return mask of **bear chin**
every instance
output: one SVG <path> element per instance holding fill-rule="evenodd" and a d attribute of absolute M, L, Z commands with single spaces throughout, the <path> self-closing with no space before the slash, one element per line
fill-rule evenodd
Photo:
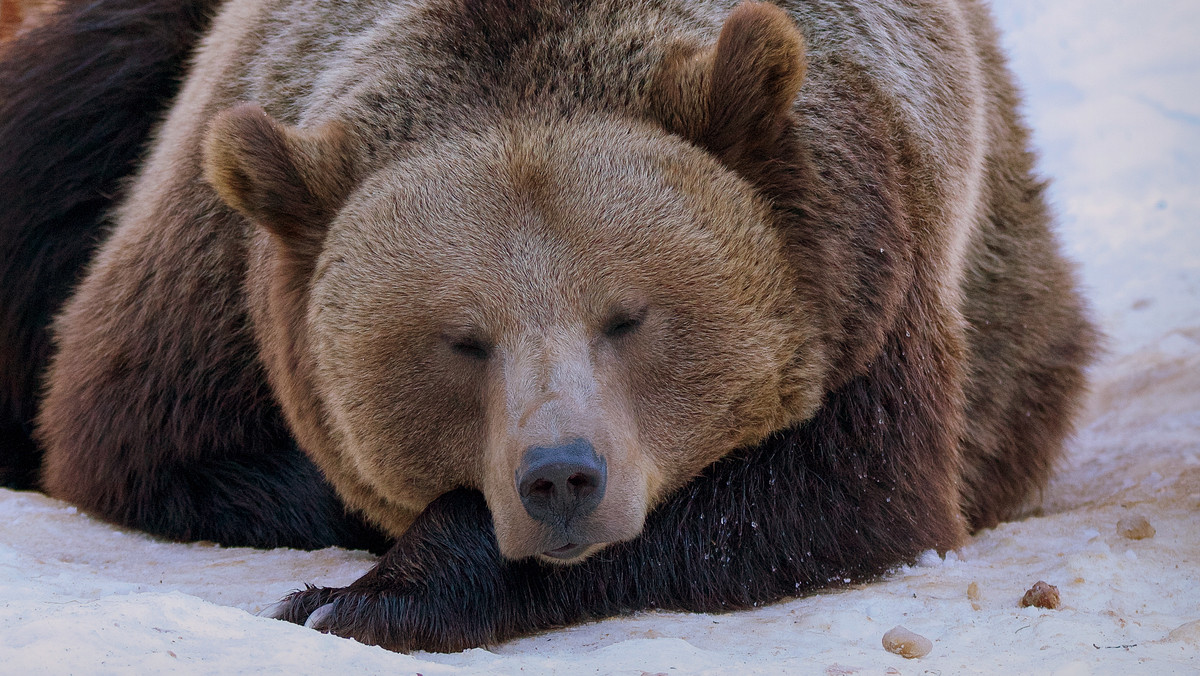
<path fill-rule="evenodd" d="M 569 543 L 560 547 L 542 552 L 539 556 L 545 561 L 552 563 L 566 565 L 578 563 L 605 546 L 606 543 L 597 543 L 581 544 Z"/>

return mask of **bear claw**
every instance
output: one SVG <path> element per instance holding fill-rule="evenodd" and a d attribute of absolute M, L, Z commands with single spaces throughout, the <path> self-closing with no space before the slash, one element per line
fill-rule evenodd
<path fill-rule="evenodd" d="M 305 627 L 328 633 L 332 627 L 330 621 L 334 608 L 334 603 L 328 603 L 319 607 L 312 612 L 304 622 Z"/>
<path fill-rule="evenodd" d="M 260 617 L 274 619 L 284 619 L 287 610 L 289 605 L 288 600 L 284 599 L 269 605 L 257 612 L 255 616 Z"/>
<path fill-rule="evenodd" d="M 258 613 L 261 617 L 267 617 L 296 624 L 306 625 L 317 610 L 326 608 L 330 605 L 333 589 L 313 587 L 302 590 L 296 590 L 281 600 L 268 606 Z"/>

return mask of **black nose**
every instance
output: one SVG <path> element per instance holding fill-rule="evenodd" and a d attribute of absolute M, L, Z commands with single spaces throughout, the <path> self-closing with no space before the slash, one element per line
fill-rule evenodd
<path fill-rule="evenodd" d="M 607 473 L 605 459 L 597 455 L 592 444 L 580 438 L 568 443 L 549 447 L 529 447 L 516 474 L 516 484 L 523 504 L 529 515 L 537 521 L 564 528 L 572 519 L 590 514 L 600 503 L 605 491 Z"/>

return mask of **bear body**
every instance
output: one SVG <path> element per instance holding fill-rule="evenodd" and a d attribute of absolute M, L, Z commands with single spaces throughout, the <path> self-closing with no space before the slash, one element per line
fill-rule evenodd
<path fill-rule="evenodd" d="M 462 649 L 580 620 L 643 608 L 730 610 L 878 574 L 927 550 L 954 548 L 967 532 L 1015 515 L 1048 478 L 1080 396 L 1095 337 L 1051 233 L 1012 85 L 983 4 L 972 1 L 792 3 L 444 0 L 425 3 L 229 0 L 214 21 L 109 233 L 55 323 L 57 341 L 38 418 L 45 490 L 107 518 L 169 537 L 271 547 L 372 543 L 376 527 L 395 542 L 375 569 L 348 588 L 299 591 L 276 608 L 276 616 L 396 649 Z"/>

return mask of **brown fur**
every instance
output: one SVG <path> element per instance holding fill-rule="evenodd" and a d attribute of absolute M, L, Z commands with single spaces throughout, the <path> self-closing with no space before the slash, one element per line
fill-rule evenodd
<path fill-rule="evenodd" d="M 1094 341 L 1068 267 L 1057 254 L 1010 83 L 983 8 L 974 1 L 758 3 L 452 0 L 390 6 L 232 0 L 218 18 L 110 236 L 56 325 L 59 343 L 40 420 L 48 490 L 110 518 L 171 535 L 260 543 L 274 527 L 294 538 L 332 517 L 325 502 L 308 523 L 287 501 L 303 471 L 287 439 L 292 436 L 346 503 L 399 540 L 391 556 L 355 587 L 299 593 L 282 614 L 302 622 L 320 603 L 334 604 L 317 626 L 396 648 L 458 648 L 584 617 L 653 606 L 704 609 L 746 605 L 845 578 L 864 579 L 925 549 L 955 547 L 969 531 L 1015 514 L 1044 483 L 1069 429 Z M 558 573 L 522 561 L 563 545 L 522 507 L 513 479 L 526 448 L 586 439 L 608 460 L 608 490 L 597 511 L 574 527 L 585 549 Z M 468 567 L 478 587 L 443 586 L 433 550 Z M 191 503 L 177 489 L 186 476 L 201 482 Z"/>
<path fill-rule="evenodd" d="M 126 180 L 140 162 L 150 131 L 178 89 L 187 56 L 204 31 L 217 0 L 76 0 L 54 4 L 55 11 L 39 12 L 36 24 L 3 44 L 0 54 L 0 247 L 0 352 L 0 485 L 27 489 L 37 485 L 41 453 L 32 438 L 44 374 L 52 351 L 49 323 L 69 296 L 109 228 L 108 211 L 125 194 Z"/>
<path fill-rule="evenodd" d="M 52 0 L 0 0 L 0 43 L 8 40 L 20 33 L 29 30 L 43 22 L 59 3 Z"/>
<path fill-rule="evenodd" d="M 492 500 L 503 549 L 515 559 L 547 549 L 509 486 L 524 448 L 579 437 L 590 438 L 610 461 L 609 497 L 595 517 L 598 543 L 636 536 L 649 506 L 726 452 L 811 413 L 820 393 L 781 389 L 780 374 L 812 340 L 778 320 L 794 312 L 777 240 L 752 219 L 763 215 L 763 206 L 701 154 L 651 142 L 646 131 L 605 119 L 564 129 L 509 128 L 472 146 L 438 151 L 440 161 L 464 164 L 447 172 L 450 180 L 409 165 L 390 171 L 386 183 L 406 184 L 403 196 L 388 196 L 382 204 L 352 199 L 345 208 L 354 220 L 335 222 L 324 243 L 338 258 L 317 264 L 311 300 L 313 345 L 304 350 L 317 355 L 315 394 L 332 418 L 307 446 L 336 459 L 350 455 L 356 464 L 373 463 L 390 448 L 389 465 L 374 467 L 369 480 L 391 483 L 426 477 L 425 502 L 456 485 L 480 485 Z M 643 353 L 657 340 L 658 348 L 695 351 L 693 374 L 661 374 L 678 388 L 668 393 L 629 366 L 653 361 Z M 209 174 L 234 205 L 270 188 L 241 183 L 243 161 L 210 151 Z M 729 259 L 712 271 L 696 270 L 682 285 L 677 270 L 659 270 L 652 261 L 724 255 Z M 595 344 L 614 317 L 635 314 L 641 318 L 640 335 Z M 493 372 L 448 348 L 467 340 L 485 345 L 497 353 Z M 720 336 L 688 335 L 688 317 L 702 313 L 729 317 Z M 394 199 L 420 201 L 422 195 L 442 195 L 452 208 L 422 203 L 419 220 L 405 226 L 407 214 L 394 212 Z M 712 381 L 727 383 L 732 393 L 758 392 L 745 402 L 697 390 Z M 372 430 L 369 421 L 386 417 L 394 427 L 336 445 L 329 438 Z M 642 185 L 616 177 L 658 171 L 671 166 L 662 185 Z M 492 234 L 497 223 L 522 219 L 533 234 Z M 405 366 L 410 376 L 398 382 L 391 374 L 404 354 L 419 354 L 424 361 Z M 603 224 L 580 216 L 579 194 L 591 194 L 586 211 L 607 212 Z M 442 411 L 447 386 L 463 390 L 451 397 L 472 408 Z M 694 205 L 665 202 L 671 188 L 693 194 Z M 455 449 L 488 441 L 469 455 L 456 451 L 439 463 L 435 449 Z M 674 411 L 668 397 L 705 402 L 696 410 Z M 365 284 L 374 289 L 355 302 L 333 300 Z M 386 260 L 405 261 L 402 275 L 373 261 L 385 251 Z M 494 194 L 526 194 L 530 202 L 495 203 Z M 614 180 L 596 186 L 588 177 L 616 169 Z M 277 310 L 271 301 L 261 312 L 293 317 L 303 309 Z M 476 309 L 460 316 L 437 317 L 454 306 Z M 210 148 L 224 145 L 220 122 L 210 138 Z M 705 288 L 706 307 L 693 307 L 692 294 Z M 284 179 L 271 185 L 284 194 L 295 185 Z M 726 229 L 743 222 L 713 241 L 713 222 Z M 667 221 L 655 232 L 645 212 Z M 459 277 L 447 288 L 445 269 L 457 269 Z M 742 279 L 733 295 L 721 289 L 732 279 Z M 653 293 L 660 307 L 646 308 L 646 293 Z M 609 278 L 589 280 L 599 265 Z M 387 195 L 382 187 L 371 186 L 367 195 Z M 621 138 L 620 153 L 604 139 Z M 652 254 L 631 255 L 635 247 L 649 248 Z M 788 374 L 797 385 L 815 380 Z M 428 252 L 410 262 L 406 251 Z M 361 364 L 379 364 L 364 375 Z M 414 433 L 427 427 L 432 438 Z"/>

